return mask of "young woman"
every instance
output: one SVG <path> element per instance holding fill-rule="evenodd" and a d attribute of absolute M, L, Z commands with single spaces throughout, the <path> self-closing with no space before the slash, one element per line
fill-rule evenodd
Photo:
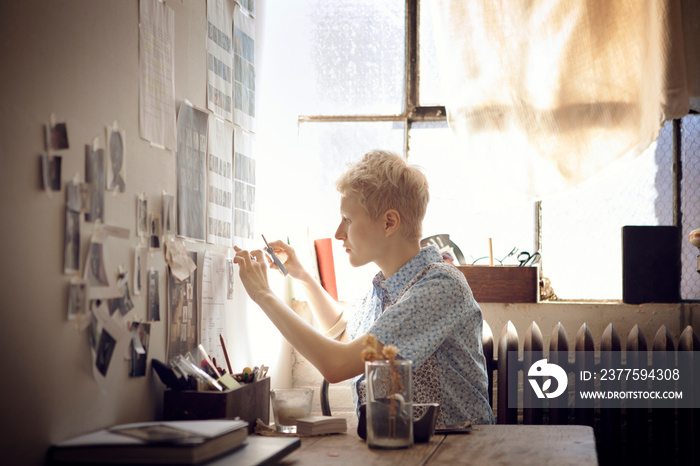
<path fill-rule="evenodd" d="M 237 249 L 234 260 L 240 267 L 240 277 L 249 296 L 259 305 L 288 341 L 332 383 L 354 378 L 352 385 L 356 407 L 364 401 L 364 362 L 360 354 L 365 345 L 365 334 L 376 336 L 379 351 L 386 345 L 396 346 L 399 358 L 413 360 L 414 402 L 436 402 L 441 404 L 438 426 L 452 425 L 470 421 L 474 424 L 494 423 L 493 414 L 488 402 L 487 377 L 481 339 L 483 321 L 481 312 L 463 275 L 454 267 L 444 262 L 436 247 L 420 248 L 422 224 L 429 198 L 427 179 L 420 170 L 407 164 L 399 155 L 385 151 L 371 151 L 352 167 L 336 182 L 341 198 L 340 205 L 341 221 L 334 237 L 343 243 L 351 265 L 358 267 L 372 262 L 380 268 L 361 307 L 346 327 L 343 313 L 338 305 L 300 264 L 293 249 L 279 240 L 269 243 L 281 257 L 290 275 L 303 283 L 316 318 L 326 332 L 319 332 L 303 320 L 271 291 L 267 279 L 267 266 L 261 250 L 250 252 Z"/>

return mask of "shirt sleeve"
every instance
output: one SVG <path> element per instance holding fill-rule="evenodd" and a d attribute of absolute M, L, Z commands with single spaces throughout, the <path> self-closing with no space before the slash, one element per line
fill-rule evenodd
<path fill-rule="evenodd" d="M 375 321 L 367 333 L 373 333 L 382 344 L 396 346 L 400 357 L 412 360 L 414 370 L 419 369 L 422 365 L 439 347 L 458 325 L 469 319 L 463 304 L 470 294 L 467 286 L 441 270 L 428 275 L 414 284 Z"/>

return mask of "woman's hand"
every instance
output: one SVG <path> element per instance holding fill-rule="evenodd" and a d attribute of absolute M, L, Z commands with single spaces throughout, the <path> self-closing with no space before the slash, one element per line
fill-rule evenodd
<path fill-rule="evenodd" d="M 263 251 L 257 250 L 250 252 L 234 246 L 236 253 L 233 259 L 234 263 L 239 264 L 239 275 L 248 295 L 255 301 L 260 292 L 271 292 L 268 282 L 267 271 Z"/>
<path fill-rule="evenodd" d="M 290 276 L 296 279 L 305 279 L 308 275 L 298 258 L 293 248 L 284 242 L 279 240 L 268 243 L 272 248 L 279 259 L 284 265 Z M 270 268 L 274 269 L 278 269 L 268 258 L 268 263 L 270 264 Z"/>

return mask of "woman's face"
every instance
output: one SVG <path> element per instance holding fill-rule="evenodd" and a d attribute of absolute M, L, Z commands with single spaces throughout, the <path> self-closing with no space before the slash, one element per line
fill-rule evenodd
<path fill-rule="evenodd" d="M 384 250 L 383 243 L 385 238 L 384 229 L 384 223 L 381 217 L 373 221 L 365 208 L 356 199 L 342 195 L 340 203 L 341 222 L 334 237 L 342 242 L 349 259 L 351 266 L 358 267 L 376 261 Z"/>

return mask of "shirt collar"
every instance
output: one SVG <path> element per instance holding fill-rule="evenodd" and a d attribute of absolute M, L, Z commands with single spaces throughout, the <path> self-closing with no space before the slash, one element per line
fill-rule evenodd
<path fill-rule="evenodd" d="M 387 279 L 384 277 L 383 272 L 379 271 L 374 278 L 373 284 L 377 294 L 381 296 L 381 289 L 386 290 L 392 298 L 397 296 L 415 275 L 431 263 L 442 261 L 443 259 L 441 254 L 435 245 L 430 245 L 421 249 L 420 252 L 396 272 Z"/>

